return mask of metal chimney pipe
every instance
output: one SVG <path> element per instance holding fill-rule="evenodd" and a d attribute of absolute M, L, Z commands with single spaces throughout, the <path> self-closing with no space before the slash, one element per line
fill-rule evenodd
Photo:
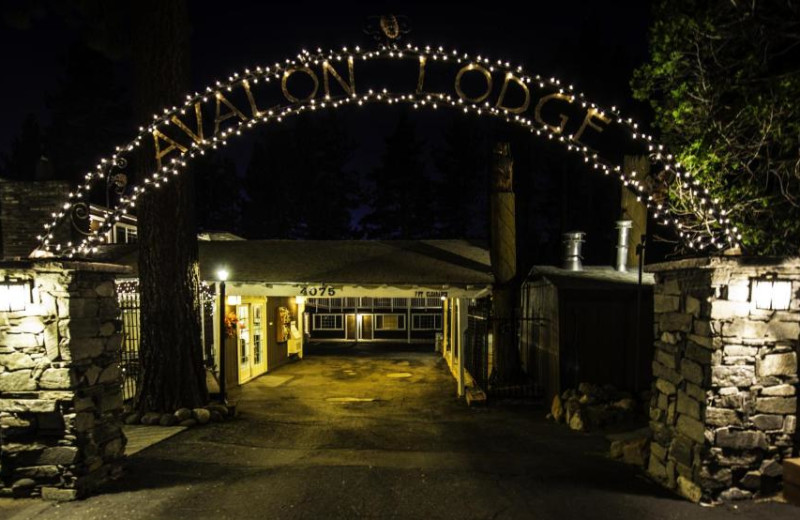
<path fill-rule="evenodd" d="M 627 260 L 629 245 L 629 237 L 632 226 L 632 220 L 620 220 L 615 223 L 618 230 L 618 240 L 616 248 L 616 256 L 615 269 L 620 272 L 627 272 Z"/>
<path fill-rule="evenodd" d="M 582 271 L 582 245 L 586 234 L 583 232 L 569 232 L 562 235 L 563 239 L 562 242 L 564 249 L 563 269 L 573 271 Z"/>

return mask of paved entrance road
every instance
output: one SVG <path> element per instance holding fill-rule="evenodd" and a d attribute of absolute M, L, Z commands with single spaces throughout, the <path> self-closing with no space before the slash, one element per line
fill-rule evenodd
<path fill-rule="evenodd" d="M 455 385 L 442 361 L 432 353 L 389 352 L 377 355 L 354 349 L 341 349 L 334 354 L 308 356 L 304 361 L 286 366 L 245 386 L 239 399 L 241 415 L 235 421 L 189 430 L 130 457 L 126 477 L 103 494 L 78 502 L 59 504 L 34 502 L 15 517 L 66 520 L 114 519 L 367 518 L 447 518 L 470 519 L 517 518 L 553 519 L 594 518 L 624 520 L 695 518 L 798 518 L 799 509 L 779 503 L 749 503 L 734 507 L 703 508 L 672 497 L 628 467 L 604 458 L 605 441 L 599 436 L 574 433 L 543 420 L 544 410 L 530 405 L 508 403 L 472 410 L 454 397 Z"/>

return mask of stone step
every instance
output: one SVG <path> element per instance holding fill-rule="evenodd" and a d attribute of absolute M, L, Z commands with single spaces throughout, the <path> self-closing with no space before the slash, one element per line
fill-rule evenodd
<path fill-rule="evenodd" d="M 466 395 L 466 399 L 468 406 L 479 405 L 483 405 L 487 402 L 487 397 L 484 391 L 477 387 L 467 387 L 465 390 Z"/>
<path fill-rule="evenodd" d="M 800 456 L 795 458 L 784 459 L 783 464 L 783 480 L 785 484 L 790 484 L 800 488 Z"/>

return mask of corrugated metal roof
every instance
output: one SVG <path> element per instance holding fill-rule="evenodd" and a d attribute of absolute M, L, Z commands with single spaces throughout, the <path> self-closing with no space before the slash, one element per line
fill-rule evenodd
<path fill-rule="evenodd" d="M 214 281 L 218 268 L 225 267 L 229 272 L 229 281 L 280 283 L 332 283 L 370 285 L 428 284 L 479 285 L 492 284 L 494 280 L 491 271 L 489 251 L 483 244 L 462 240 L 381 241 L 362 240 L 248 240 L 244 241 L 199 241 L 201 279 Z M 115 258 L 117 262 L 136 267 L 136 251 Z"/>

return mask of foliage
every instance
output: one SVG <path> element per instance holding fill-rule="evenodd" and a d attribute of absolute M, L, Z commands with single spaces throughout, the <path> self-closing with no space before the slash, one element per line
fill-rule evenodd
<path fill-rule="evenodd" d="M 769 254 L 797 254 L 800 241 L 800 4 L 792 0 L 780 0 L 765 2 L 730 0 L 662 0 L 657 4 L 650 40 L 650 61 L 635 72 L 632 84 L 636 99 L 650 100 L 655 113 L 655 122 L 666 145 L 722 205 L 730 210 L 729 217 L 742 235 L 742 242 L 748 253 Z M 679 181 L 669 195 L 669 203 L 678 214 L 688 210 L 688 192 Z"/>

